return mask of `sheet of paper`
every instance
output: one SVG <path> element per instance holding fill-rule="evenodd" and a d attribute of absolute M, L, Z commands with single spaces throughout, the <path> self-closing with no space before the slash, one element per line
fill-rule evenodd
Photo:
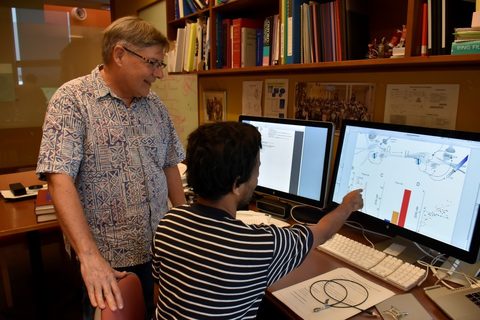
<path fill-rule="evenodd" d="M 288 90 L 288 79 L 266 79 L 265 82 L 264 114 L 265 117 L 283 118 L 287 118 L 287 112 Z"/>
<path fill-rule="evenodd" d="M 166 76 L 163 78 L 154 82 L 151 89 L 158 94 L 161 100 L 165 103 L 180 139 L 184 147 L 186 147 L 187 138 L 190 133 L 198 127 L 198 95 L 197 84 L 198 78 L 196 74 L 176 74 Z"/>
<path fill-rule="evenodd" d="M 458 104 L 459 90 L 459 84 L 454 84 L 391 84 L 387 85 L 385 106 L 384 121 L 388 123 L 404 124 L 428 127 L 450 129 L 455 129 Z"/>
<path fill-rule="evenodd" d="M 261 102 L 263 81 L 243 81 L 242 100 L 242 115 L 262 116 Z"/>
<path fill-rule="evenodd" d="M 335 320 L 346 319 L 360 312 L 360 310 L 350 307 L 346 307 L 345 303 L 340 303 L 335 306 L 327 306 L 335 303 L 335 299 L 341 300 L 345 297 L 344 302 L 353 305 L 365 301 L 357 306 L 357 307 L 363 310 L 367 309 L 384 300 L 394 295 L 394 292 L 383 287 L 362 277 L 348 268 L 338 268 L 329 272 L 272 293 L 276 297 L 303 319 L 308 320 L 313 320 L 324 319 Z M 335 282 L 327 282 L 325 281 L 335 279 Z M 315 307 L 322 310 L 315 312 Z M 318 300 L 315 299 L 312 295 L 313 293 Z M 367 296 L 365 289 L 369 292 Z"/>

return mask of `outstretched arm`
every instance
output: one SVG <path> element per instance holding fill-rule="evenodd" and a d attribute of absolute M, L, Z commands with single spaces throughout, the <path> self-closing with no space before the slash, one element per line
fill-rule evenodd
<path fill-rule="evenodd" d="M 335 234 L 340 229 L 351 213 L 363 207 L 363 199 L 361 194 L 362 190 L 358 189 L 346 194 L 341 204 L 336 209 L 329 213 L 321 219 L 320 219 L 318 223 L 310 227 L 314 235 L 314 243 L 312 249 L 322 244 Z"/>

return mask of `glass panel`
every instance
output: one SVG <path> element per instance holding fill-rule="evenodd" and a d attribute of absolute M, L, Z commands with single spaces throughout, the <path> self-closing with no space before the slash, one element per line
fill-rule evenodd
<path fill-rule="evenodd" d="M 35 167 L 41 136 L 41 128 L 48 101 L 57 88 L 64 82 L 89 73 L 96 65 L 101 64 L 101 35 L 104 28 L 110 24 L 110 10 L 82 9 L 86 16 L 83 20 L 77 15 L 72 14 L 73 7 L 54 5 L 32 4 L 36 7 L 25 7 L 24 1 L 11 1 L 12 7 L 0 6 L 0 39 L 2 46 L 0 53 L 0 165 L 0 173 L 13 171 L 25 167 Z"/>

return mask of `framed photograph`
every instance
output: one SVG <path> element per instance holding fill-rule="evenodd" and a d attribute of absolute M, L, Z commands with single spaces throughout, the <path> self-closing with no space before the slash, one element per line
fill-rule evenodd
<path fill-rule="evenodd" d="M 205 122 L 211 122 L 226 121 L 226 91 L 205 91 L 203 94 L 203 101 L 205 112 Z"/>
<path fill-rule="evenodd" d="M 300 119 L 327 121 L 333 122 L 337 131 L 340 127 L 343 119 L 350 119 L 368 121 L 373 118 L 374 104 L 374 96 L 375 84 L 371 83 L 332 83 L 310 82 L 297 82 L 295 89 L 295 118 Z"/>

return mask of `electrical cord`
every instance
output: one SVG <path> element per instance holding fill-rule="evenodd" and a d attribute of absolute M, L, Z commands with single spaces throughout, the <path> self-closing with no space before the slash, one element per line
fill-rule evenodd
<path fill-rule="evenodd" d="M 319 312 L 328 308 L 353 308 L 358 310 L 361 312 L 366 313 L 372 316 L 377 316 L 374 312 L 367 310 L 359 308 L 358 306 L 364 303 L 369 298 L 369 293 L 366 287 L 362 284 L 358 282 L 348 279 L 331 279 L 330 280 L 322 279 L 316 281 L 311 284 L 309 288 L 310 295 L 317 301 L 323 305 L 323 307 L 317 307 L 312 310 L 315 312 Z M 354 304 L 350 304 L 344 301 L 348 298 L 348 290 L 347 286 L 348 284 L 357 286 L 365 292 L 365 298 L 359 302 Z M 324 293 L 327 297 L 325 301 L 320 300 L 316 295 L 314 291 L 314 287 L 319 283 L 323 283 L 322 289 Z M 331 291 L 336 292 L 343 291 L 342 297 L 334 297 L 333 293 L 329 292 L 328 285 L 332 285 L 332 284 L 336 286 Z M 334 300 L 334 303 L 329 303 L 330 299 Z"/>
<path fill-rule="evenodd" d="M 296 223 L 306 225 L 313 225 L 317 223 L 323 216 L 328 213 L 322 208 L 304 204 L 299 204 L 297 205 L 293 205 L 290 209 L 290 216 Z M 301 210 L 302 207 L 305 210 Z M 299 213 L 300 217 L 297 216 Z M 303 213 L 303 218 L 302 216 Z"/>
<path fill-rule="evenodd" d="M 452 290 L 456 289 L 456 288 L 447 283 L 449 276 L 455 273 L 460 275 L 464 277 L 471 287 L 476 286 L 480 284 L 479 280 L 466 274 L 462 272 L 456 271 L 449 268 L 438 267 L 433 264 L 433 260 L 429 263 L 420 260 L 416 262 L 418 263 L 426 268 L 427 272 L 424 279 L 418 284 L 420 285 L 425 280 L 428 275 L 429 269 L 437 279 L 434 285 L 438 285 L 440 283 L 446 287 Z M 442 275 L 437 271 L 443 271 Z"/>

